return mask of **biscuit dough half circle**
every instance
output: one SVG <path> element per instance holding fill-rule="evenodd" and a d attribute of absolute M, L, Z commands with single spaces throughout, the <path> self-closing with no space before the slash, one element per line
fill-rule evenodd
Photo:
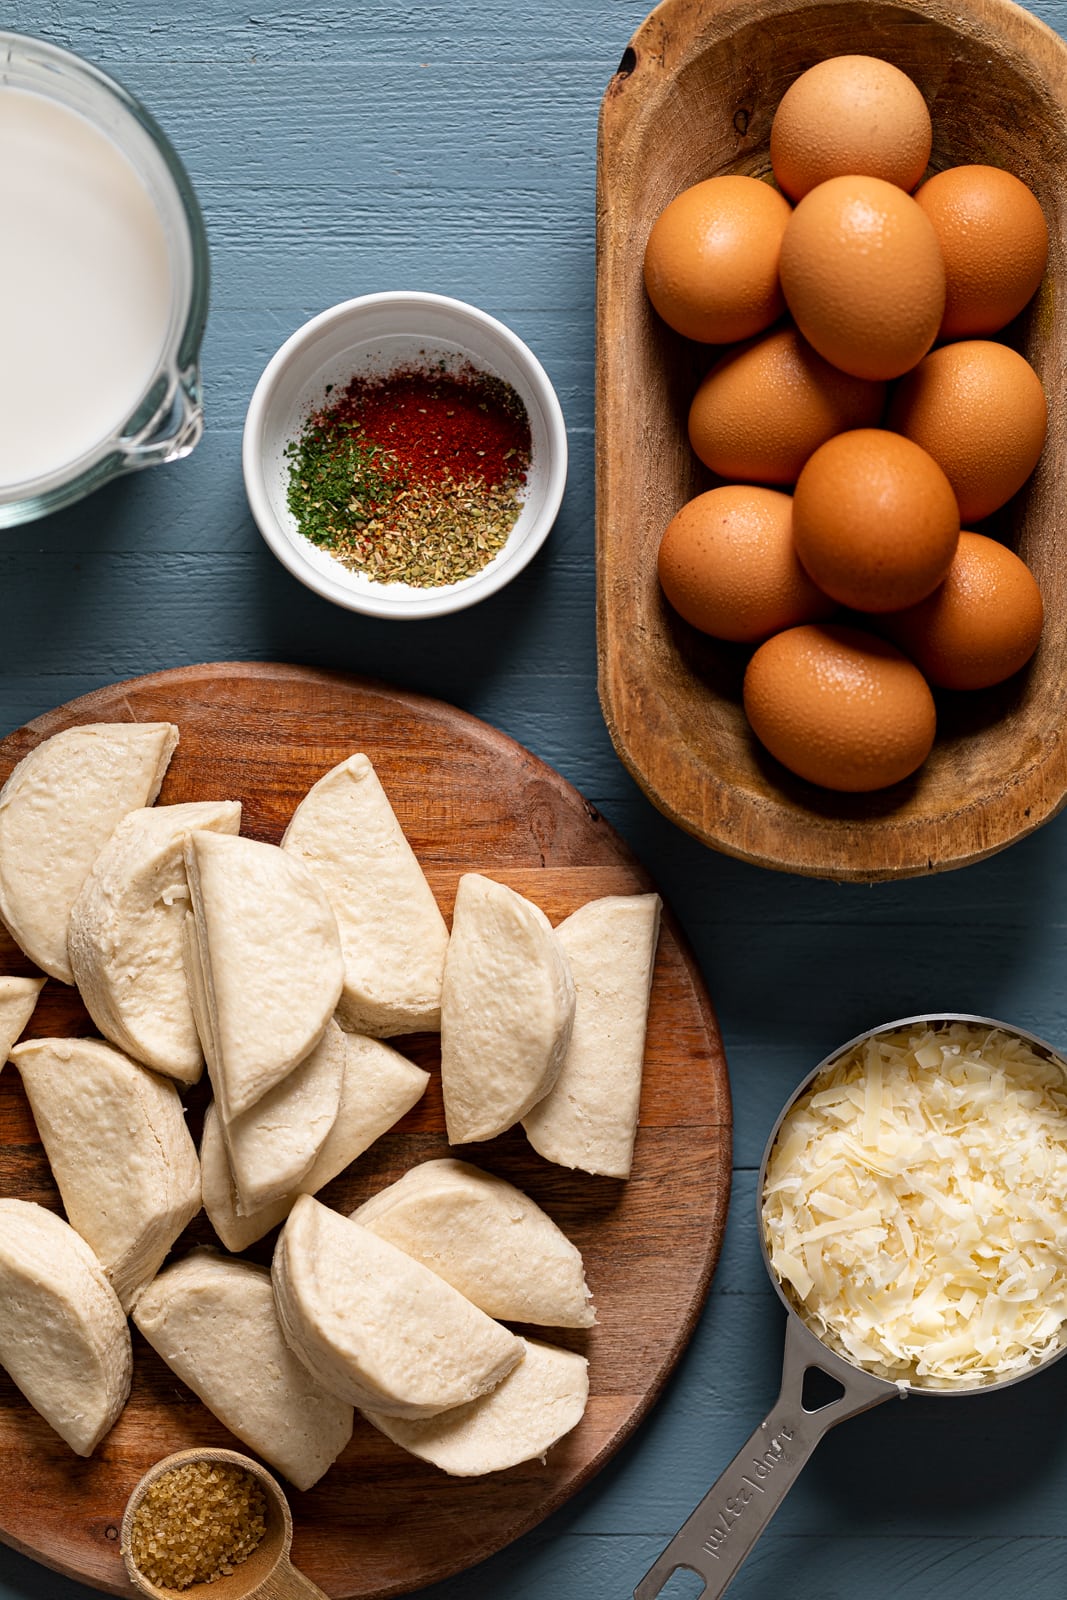
<path fill-rule="evenodd" d="M 241 1252 L 285 1219 L 300 1193 L 316 1194 L 353 1162 L 417 1103 L 430 1081 L 430 1075 L 381 1040 L 344 1033 L 345 1064 L 337 1116 L 313 1164 L 291 1193 L 252 1213 L 239 1212 L 237 1191 L 227 1153 L 217 1108 L 212 1101 L 206 1111 L 200 1152 L 204 1207 L 220 1240 L 228 1250 Z"/>
<path fill-rule="evenodd" d="M 0 917 L 23 952 L 50 976 L 72 985 L 74 980 L 67 947 L 69 912 L 97 855 L 122 817 L 132 810 L 153 804 L 178 739 L 178 729 L 170 723 L 99 723 L 74 726 L 43 741 L 18 763 L 0 792 Z"/>
<path fill-rule="evenodd" d="M 30 978 L 19 976 L 0 976 L 0 1071 L 9 1058 L 10 1052 L 31 1018 L 46 980 L 42 978 Z"/>
<path fill-rule="evenodd" d="M 186 918 L 186 976 L 214 1092 L 224 1119 L 229 1123 L 258 1101 L 315 1048 L 338 1004 L 344 973 L 337 922 L 325 893 L 304 864 L 261 839 L 196 831 L 186 837 L 186 868 L 193 914 Z"/>
<path fill-rule="evenodd" d="M 32 1202 L 4 1198 L 0 1202 L 0 1363 L 27 1400 L 78 1455 L 88 1457 L 115 1423 L 127 1399 L 132 1376 L 131 1340 L 125 1315 L 92 1250 L 66 1221 Z"/>
<path fill-rule="evenodd" d="M 351 1213 L 352 1219 L 389 1241 L 443 1277 L 487 1314 L 503 1320 L 563 1327 L 592 1327 L 596 1319 L 579 1250 L 539 1205 L 512 1184 L 462 1161 L 446 1158 L 423 1162 Z"/>
<path fill-rule="evenodd" d="M 353 1408 L 318 1384 L 285 1344 L 277 1318 L 269 1269 L 202 1247 L 158 1275 L 138 1299 L 132 1316 L 140 1332 L 172 1370 L 237 1438 L 285 1475 L 296 1488 L 306 1491 L 322 1476 L 345 1447 L 353 1429 Z"/>
<path fill-rule="evenodd" d="M 550 1093 L 528 1111 L 522 1122 L 531 1145 L 547 1160 L 598 1175 L 624 1179 L 630 1176 L 640 1107 L 649 1005 L 661 913 L 661 899 L 654 892 L 631 896 L 608 896 L 589 902 L 559 924 L 555 932 L 568 958 L 576 990 L 575 1022 L 559 1076 Z"/>
<path fill-rule="evenodd" d="M 453 1144 L 490 1139 L 513 1125 L 553 1087 L 560 1070 L 573 1025 L 576 994 L 566 958 L 548 919 L 540 908 L 507 885 L 471 872 L 459 880 L 444 976 L 441 1013 L 441 1071 L 448 1140 Z"/>
<path fill-rule="evenodd" d="M 429 1416 L 490 1391 L 523 1357 L 523 1341 L 481 1312 L 442 1279 L 392 1245 L 307 1195 L 298 1198 L 278 1238 L 272 1269 L 278 1315 L 288 1343 L 324 1386 L 353 1403 L 398 1416 Z"/>
<path fill-rule="evenodd" d="M 94 861 L 71 910 L 68 937 L 70 963 L 79 992 L 97 1028 L 116 1047 L 152 1069 L 185 1083 L 197 1082 L 203 1069 L 203 1054 L 188 995 L 183 959 L 182 933 L 189 897 L 183 854 L 184 840 L 193 828 L 236 835 L 242 818 L 240 802 L 214 801 L 139 808 L 122 819 Z"/>
<path fill-rule="evenodd" d="M 295 1191 L 316 1159 L 338 1115 L 345 1067 L 345 1037 L 337 1023 L 331 1020 L 318 1044 L 286 1077 L 231 1124 L 220 1123 L 242 1215 L 252 1215 Z"/>
<path fill-rule="evenodd" d="M 544 1458 L 548 1450 L 581 1421 L 589 1397 L 588 1364 L 583 1355 L 534 1340 L 526 1340 L 525 1358 L 491 1393 L 453 1410 L 422 1420 L 401 1419 L 365 1410 L 366 1419 L 404 1449 L 451 1475 L 469 1477 L 504 1470 L 526 1461 Z"/>
<path fill-rule="evenodd" d="M 304 866 L 275 845 L 239 836 L 194 830 L 185 840 L 185 859 L 192 904 L 192 919 L 186 918 L 185 958 L 189 991 L 214 1090 L 224 1121 L 231 1122 L 284 1078 L 319 1042 L 334 1012 L 343 985 L 344 969 L 336 919 L 324 891 Z"/>
<path fill-rule="evenodd" d="M 338 1009 L 343 1026 L 354 1032 L 381 1037 L 440 1028 L 441 983 L 449 932 L 431 889 L 368 756 L 356 753 L 324 775 L 298 805 L 282 839 L 282 848 L 301 860 L 323 884 L 337 917 L 345 962 L 345 982 Z"/>
<path fill-rule="evenodd" d="M 92 1248 L 125 1310 L 158 1268 L 174 1241 L 201 1207 L 200 1167 L 176 1086 L 101 1041 L 65 1038 L 33 1039 L 17 1046 L 10 1057 L 17 1066 L 70 1223 Z"/>

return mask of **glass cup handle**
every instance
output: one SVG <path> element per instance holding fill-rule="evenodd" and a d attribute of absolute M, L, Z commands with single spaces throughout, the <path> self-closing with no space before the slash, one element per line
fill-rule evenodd
<path fill-rule="evenodd" d="M 635 1589 L 634 1600 L 654 1600 L 678 1568 L 688 1569 L 704 1579 L 703 1600 L 719 1600 L 826 1432 L 839 1422 L 905 1393 L 891 1382 L 860 1370 L 828 1350 L 794 1313 L 787 1318 L 781 1390 L 777 1402 Z M 843 1393 L 817 1409 L 805 1410 L 803 1400 L 805 1374 L 814 1367 L 835 1380 Z"/>
<path fill-rule="evenodd" d="M 195 359 L 185 367 L 173 370 L 169 376 L 161 404 L 153 416 L 140 431 L 118 441 L 123 471 L 134 471 L 156 464 L 179 460 L 190 454 L 202 436 L 204 423 L 199 362 Z"/>

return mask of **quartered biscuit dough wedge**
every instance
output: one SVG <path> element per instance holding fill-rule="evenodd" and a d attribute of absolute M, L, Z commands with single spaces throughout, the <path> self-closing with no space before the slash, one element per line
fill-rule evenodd
<path fill-rule="evenodd" d="M 391 1415 L 414 1417 L 429 1416 L 487 1393 L 523 1358 L 523 1341 L 482 1313 L 442 1279 L 387 1242 L 309 1196 L 298 1198 L 278 1239 L 272 1269 L 277 1309 L 286 1340 L 316 1378 L 344 1400 Z"/>
<path fill-rule="evenodd" d="M 299 1193 L 315 1194 L 336 1177 L 413 1107 L 423 1094 L 431 1076 L 382 1041 L 344 1033 L 345 1061 L 338 1114 L 316 1159 L 290 1194 L 248 1216 L 237 1212 L 237 1196 L 216 1107 L 211 1103 L 206 1113 L 200 1154 L 204 1207 L 220 1240 L 230 1251 L 242 1251 L 286 1218 Z"/>
<path fill-rule="evenodd" d="M 575 1024 L 561 1071 L 552 1091 L 527 1113 L 522 1122 L 532 1146 L 548 1160 L 595 1174 L 619 1178 L 629 1178 L 639 1111 L 648 1011 L 661 908 L 659 896 L 652 894 L 603 897 L 582 907 L 555 928 L 557 936 L 566 953 L 576 988 Z"/>
<path fill-rule="evenodd" d="M 194 912 L 186 921 L 185 958 L 190 997 L 216 1098 L 225 1121 L 232 1122 L 285 1077 L 316 1046 L 335 1010 L 343 984 L 343 962 L 336 921 L 324 891 L 301 863 L 272 844 L 210 832 L 192 832 L 185 841 L 185 861 Z"/>
<path fill-rule="evenodd" d="M 93 861 L 122 817 L 135 808 L 149 806 L 155 799 L 178 738 L 178 729 L 169 723 L 100 724 L 76 726 L 46 739 L 18 763 L 0 792 L 0 916 L 17 944 L 44 972 L 68 984 L 74 982 L 67 949 L 68 915 Z"/>
<path fill-rule="evenodd" d="M 89 1245 L 60 1217 L 31 1202 L 0 1198 L 0 1363 L 30 1404 L 79 1456 L 89 1456 L 117 1419 L 128 1396 L 132 1373 L 131 1340 L 125 1314 Z"/>
<path fill-rule="evenodd" d="M 347 1444 L 353 1428 L 353 1407 L 320 1387 L 286 1345 L 277 1319 L 269 1269 L 201 1249 L 159 1274 L 140 1296 L 132 1314 L 137 1327 L 163 1360 L 237 1438 L 279 1470 L 297 1489 L 308 1490 L 325 1472 Z"/>
<path fill-rule="evenodd" d="M 231 1124 L 220 1124 L 242 1215 L 251 1215 L 294 1191 L 317 1157 L 338 1115 L 345 1064 L 345 1037 L 337 1023 L 330 1021 L 318 1045 L 284 1079 Z"/>
<path fill-rule="evenodd" d="M 368 757 L 356 753 L 321 778 L 299 804 L 282 839 L 282 848 L 302 860 L 323 884 L 337 917 L 345 961 L 345 983 L 339 1006 L 340 1020 L 351 1031 L 380 1037 L 439 1028 L 442 973 L 449 933 L 434 897 Z"/>
<path fill-rule="evenodd" d="M 588 1327 L 596 1320 L 579 1250 L 533 1200 L 509 1183 L 462 1161 L 447 1158 L 423 1162 L 351 1213 L 352 1219 L 431 1268 L 489 1315 L 499 1319 L 566 1327 Z"/>
<path fill-rule="evenodd" d="M 71 910 L 67 947 L 75 982 L 93 1021 L 108 1041 L 145 1065 L 185 1083 L 196 1082 L 203 1070 L 203 1055 L 188 996 L 182 952 L 182 929 L 190 901 L 183 856 L 184 839 L 193 828 L 236 835 L 241 823 L 240 803 L 220 800 L 136 809 L 121 820 L 97 857 Z"/>
<path fill-rule="evenodd" d="M 148 1071 L 108 1045 L 94 1040 L 55 1038 L 30 1040 L 16 1047 L 10 1058 L 20 1071 L 30 1105 L 70 1223 L 94 1251 L 125 1310 L 143 1285 L 155 1274 L 169 1248 L 201 1206 L 199 1163 L 175 1084 Z"/>
<path fill-rule="evenodd" d="M 468 873 L 459 879 L 442 993 L 442 1079 L 448 1139 L 452 1145 L 489 1139 L 509 1128 L 551 1089 L 558 1075 L 571 1033 L 575 1001 L 574 987 L 563 952 L 544 912 L 517 892 L 482 875 Z"/>
<path fill-rule="evenodd" d="M 524 1360 L 488 1395 L 437 1416 L 419 1420 L 400 1419 L 365 1409 L 365 1418 L 404 1449 L 453 1475 L 468 1477 L 503 1470 L 528 1460 L 543 1458 L 548 1449 L 580 1422 L 588 1400 L 588 1363 L 584 1356 L 534 1340 L 527 1340 Z"/>
<path fill-rule="evenodd" d="M 0 1071 L 6 1062 L 12 1048 L 32 1016 L 41 990 L 47 980 L 17 976 L 0 976 Z"/>

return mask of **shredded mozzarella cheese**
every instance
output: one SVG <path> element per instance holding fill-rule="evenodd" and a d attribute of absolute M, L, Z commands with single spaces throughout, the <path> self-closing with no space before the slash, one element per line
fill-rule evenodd
<path fill-rule="evenodd" d="M 771 1265 L 814 1333 L 845 1357 L 887 1379 L 927 1388 L 973 1388 L 1023 1373 L 1060 1348 L 1067 1329 L 1067 1072 L 1017 1037 L 966 1022 L 870 1038 L 832 1066 L 789 1110 L 769 1159 L 763 1195 L 763 1224 Z"/>

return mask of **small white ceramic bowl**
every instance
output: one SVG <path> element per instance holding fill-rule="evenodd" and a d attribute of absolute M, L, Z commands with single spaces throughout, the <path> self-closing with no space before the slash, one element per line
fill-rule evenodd
<path fill-rule="evenodd" d="M 502 323 L 473 306 L 445 296 L 417 291 L 367 294 L 342 303 L 312 318 L 283 344 L 261 375 L 248 409 L 243 436 L 243 472 L 251 511 L 267 544 L 290 572 L 313 591 L 350 610 L 400 620 L 438 616 L 465 608 L 501 589 L 527 565 L 544 541 L 558 513 L 566 479 L 567 443 L 564 420 L 557 396 L 542 366 L 526 345 Z M 355 374 L 381 374 L 437 356 L 459 357 L 511 384 L 524 403 L 531 423 L 532 451 L 522 509 L 503 549 L 479 573 L 454 584 L 431 589 L 381 583 L 348 569 L 302 536 L 287 505 L 288 465 L 285 448 L 298 437 L 308 416 L 322 404 L 329 384 L 344 386 Z"/>

